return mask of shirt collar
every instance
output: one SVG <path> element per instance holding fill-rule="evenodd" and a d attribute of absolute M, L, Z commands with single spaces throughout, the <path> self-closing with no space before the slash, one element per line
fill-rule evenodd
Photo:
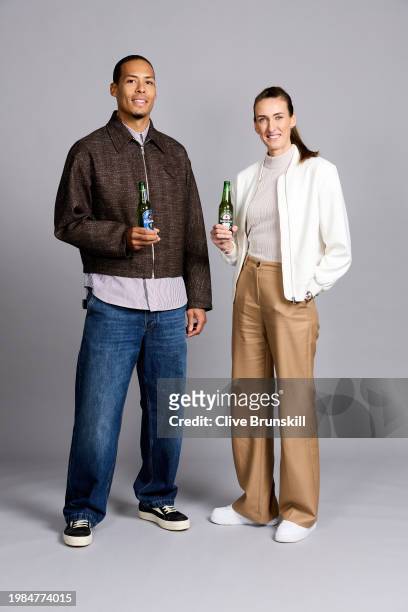
<path fill-rule="evenodd" d="M 118 153 L 127 143 L 135 139 L 127 127 L 122 123 L 117 114 L 117 110 L 114 110 L 109 121 L 106 126 L 109 134 Z M 152 140 L 165 154 L 166 150 L 163 136 L 159 131 L 154 128 L 152 120 L 150 120 L 148 131 L 145 141 Z"/>
<path fill-rule="evenodd" d="M 126 124 L 124 124 L 126 128 L 127 128 L 134 138 L 136 140 L 141 144 L 145 144 L 147 135 L 150 125 L 150 120 L 149 123 L 145 129 L 141 132 L 138 132 Z"/>

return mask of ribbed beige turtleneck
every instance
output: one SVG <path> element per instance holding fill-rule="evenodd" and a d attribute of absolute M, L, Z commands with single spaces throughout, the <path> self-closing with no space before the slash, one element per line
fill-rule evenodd
<path fill-rule="evenodd" d="M 293 143 L 288 151 L 278 156 L 265 156 L 262 176 L 255 194 L 248 207 L 246 229 L 249 243 L 248 254 L 262 261 L 270 261 L 281 262 L 280 230 L 277 200 L 277 178 L 286 171 L 293 156 L 295 146 Z"/>

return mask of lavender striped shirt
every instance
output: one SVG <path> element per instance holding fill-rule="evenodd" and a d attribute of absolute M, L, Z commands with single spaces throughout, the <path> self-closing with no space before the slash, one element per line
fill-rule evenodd
<path fill-rule="evenodd" d="M 130 308 L 154 311 L 161 311 L 179 308 L 187 303 L 187 295 L 183 277 L 141 279 L 143 278 L 132 278 L 93 273 L 84 273 L 84 287 L 90 287 L 96 297 L 107 303 Z M 141 134 L 128 126 L 124 124 L 139 144 L 144 144 L 148 132 L 149 124 Z"/>

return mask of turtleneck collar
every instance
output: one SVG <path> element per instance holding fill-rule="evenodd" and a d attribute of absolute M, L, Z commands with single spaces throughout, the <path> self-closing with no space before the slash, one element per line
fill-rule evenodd
<path fill-rule="evenodd" d="M 264 162 L 264 166 L 269 169 L 278 170 L 286 168 L 289 164 L 291 160 L 294 153 L 296 146 L 292 143 L 290 148 L 284 153 L 277 156 L 271 156 L 266 154 Z"/>

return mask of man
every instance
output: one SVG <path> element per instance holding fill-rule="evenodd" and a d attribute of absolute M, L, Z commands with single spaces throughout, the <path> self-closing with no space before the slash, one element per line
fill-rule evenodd
<path fill-rule="evenodd" d="M 200 334 L 206 322 L 206 311 L 211 310 L 211 284 L 205 230 L 199 196 L 188 156 L 183 146 L 173 139 L 155 129 L 150 117 L 156 96 L 155 74 L 151 63 L 139 54 L 121 59 L 115 66 L 110 92 L 118 104 L 107 125 L 78 140 L 69 151 L 58 190 L 55 208 L 55 237 L 80 249 L 87 292 L 85 325 L 77 364 L 75 398 L 75 417 L 69 461 L 65 504 L 63 512 L 67 525 L 63 535 L 66 545 L 85 546 L 92 542 L 92 528 L 104 518 L 115 465 L 123 408 L 133 368 L 137 366 L 142 408 L 141 441 L 142 466 L 133 486 L 139 505 L 139 517 L 156 523 L 167 530 L 183 530 L 189 528 L 189 518 L 173 507 L 177 489 L 174 482 L 179 460 L 181 438 L 157 439 L 157 379 L 162 378 L 184 379 L 186 371 L 186 338 Z M 145 182 L 154 220 L 154 229 L 138 227 L 138 184 L 141 180 Z"/>

